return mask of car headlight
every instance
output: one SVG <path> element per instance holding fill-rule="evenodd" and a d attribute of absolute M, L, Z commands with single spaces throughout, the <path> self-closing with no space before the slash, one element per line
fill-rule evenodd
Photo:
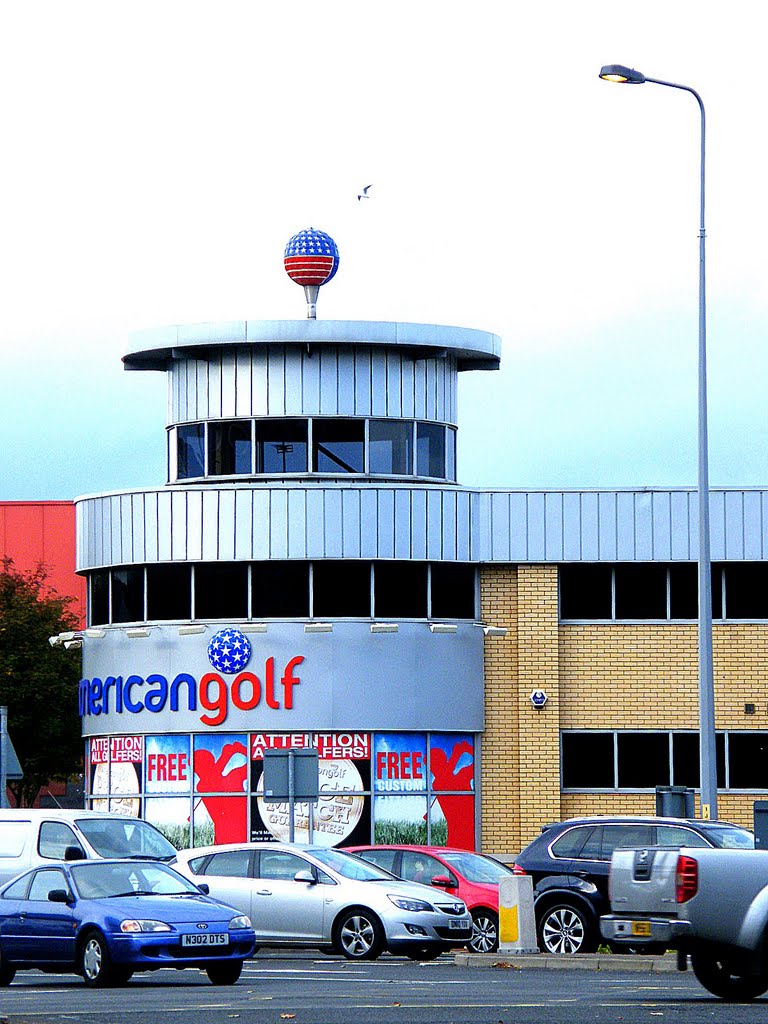
<path fill-rule="evenodd" d="M 240 915 L 231 919 L 229 923 L 229 930 L 245 929 L 249 929 L 252 927 L 252 923 L 249 917 L 245 915 Z"/>
<path fill-rule="evenodd" d="M 434 909 L 428 902 L 424 901 L 400 896 L 392 894 L 388 894 L 388 899 L 395 905 L 401 909 L 411 912 L 432 912 Z"/>
<path fill-rule="evenodd" d="M 120 931 L 130 933 L 147 932 L 166 932 L 172 930 L 171 926 L 164 922 L 156 920 L 130 919 L 121 922 Z"/>

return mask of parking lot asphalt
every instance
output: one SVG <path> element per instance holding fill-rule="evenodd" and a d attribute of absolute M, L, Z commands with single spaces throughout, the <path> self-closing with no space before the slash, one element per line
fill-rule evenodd
<path fill-rule="evenodd" d="M 519 954 L 500 951 L 494 954 L 458 952 L 453 955 L 457 966 L 476 968 L 487 968 L 525 970 L 585 970 L 609 972 L 627 972 L 652 974 L 677 971 L 677 960 L 674 952 L 654 956 L 604 953 L 568 955 L 542 954 Z"/>

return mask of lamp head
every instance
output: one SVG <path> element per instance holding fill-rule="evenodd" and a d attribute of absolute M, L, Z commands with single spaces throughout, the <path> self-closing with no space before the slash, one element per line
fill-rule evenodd
<path fill-rule="evenodd" d="M 602 67 L 599 76 L 602 80 L 623 84 L 643 84 L 646 80 L 645 76 L 639 72 L 626 66 L 618 65 L 607 65 Z"/>

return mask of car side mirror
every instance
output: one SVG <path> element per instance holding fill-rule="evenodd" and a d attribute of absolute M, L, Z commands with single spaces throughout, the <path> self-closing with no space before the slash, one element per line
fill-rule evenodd
<path fill-rule="evenodd" d="M 436 887 L 447 888 L 453 887 L 454 883 L 450 877 L 446 875 L 439 875 L 432 877 L 431 884 Z"/>
<path fill-rule="evenodd" d="M 67 904 L 72 900 L 68 891 L 64 889 L 52 889 L 48 895 L 48 899 L 50 902 Z"/>
<path fill-rule="evenodd" d="M 70 861 L 86 859 L 85 851 L 78 845 L 68 845 L 64 851 L 64 861 Z"/>
<path fill-rule="evenodd" d="M 316 880 L 312 872 L 308 870 L 299 870 L 294 876 L 295 881 L 312 885 L 316 884 Z"/>
<path fill-rule="evenodd" d="M 210 895 L 210 888 L 208 884 L 203 882 L 204 883 L 197 883 L 197 887 L 203 895 Z"/>

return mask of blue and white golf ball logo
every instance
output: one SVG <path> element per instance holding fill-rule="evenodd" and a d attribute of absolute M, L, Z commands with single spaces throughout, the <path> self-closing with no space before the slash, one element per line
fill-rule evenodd
<path fill-rule="evenodd" d="M 207 651 L 210 663 L 217 672 L 228 674 L 236 673 L 244 670 L 250 660 L 252 651 L 250 642 L 246 636 L 238 630 L 233 628 L 226 628 L 215 633 L 208 645 Z"/>

